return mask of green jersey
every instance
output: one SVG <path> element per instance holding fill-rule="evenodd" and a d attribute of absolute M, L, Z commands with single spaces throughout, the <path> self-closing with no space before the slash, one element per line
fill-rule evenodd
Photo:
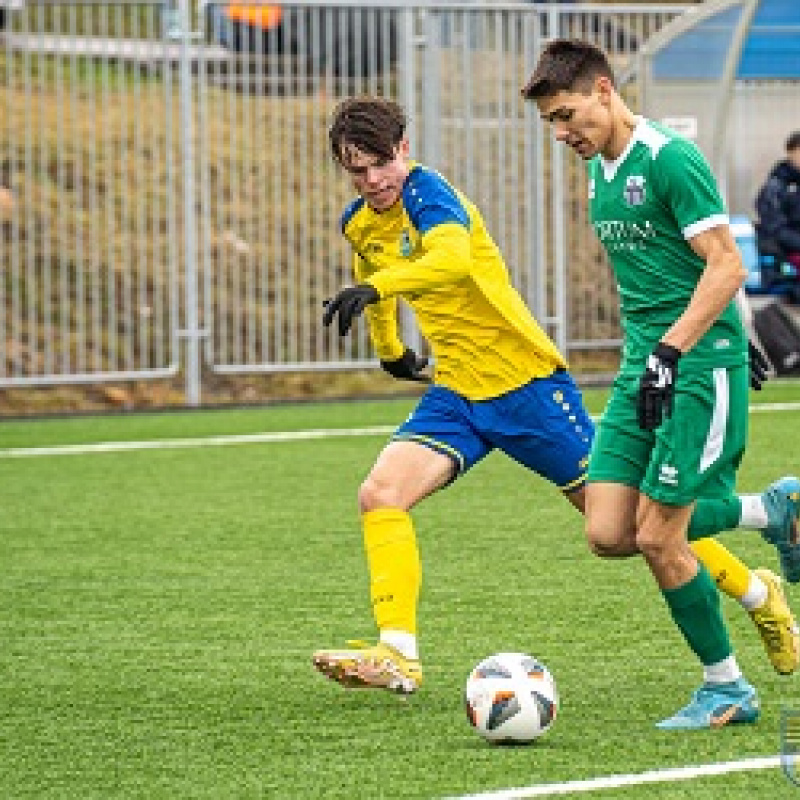
<path fill-rule="evenodd" d="M 729 222 L 710 167 L 694 144 L 652 121 L 640 119 L 624 152 L 611 163 L 598 154 L 588 163 L 590 216 L 594 228 L 609 257 L 620 292 L 625 344 L 622 368 L 640 372 L 648 354 L 687 307 L 706 265 L 686 241 L 699 233 Z M 736 305 L 732 301 L 706 334 L 681 360 L 681 367 L 737 366 L 746 363 L 747 340 Z"/>

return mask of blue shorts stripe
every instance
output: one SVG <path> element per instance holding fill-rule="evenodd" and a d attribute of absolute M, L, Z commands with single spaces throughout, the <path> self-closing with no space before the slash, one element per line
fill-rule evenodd
<path fill-rule="evenodd" d="M 465 470 L 465 460 L 463 455 L 454 448 L 444 442 L 438 441 L 432 437 L 419 434 L 410 433 L 400 433 L 399 431 L 392 436 L 392 441 L 409 441 L 418 443 L 449 457 L 456 463 L 459 474 Z"/>
<path fill-rule="evenodd" d="M 579 476 L 579 477 L 565 485 L 558 487 L 564 492 L 571 492 L 576 490 L 580 488 L 585 485 L 587 476 L 585 472 Z"/>

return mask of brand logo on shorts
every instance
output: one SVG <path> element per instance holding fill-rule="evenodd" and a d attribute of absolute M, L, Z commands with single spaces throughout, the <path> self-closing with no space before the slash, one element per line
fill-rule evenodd
<path fill-rule="evenodd" d="M 660 468 L 659 479 L 658 477 L 659 482 L 674 486 L 678 485 L 678 469 L 668 464 L 662 464 Z"/>

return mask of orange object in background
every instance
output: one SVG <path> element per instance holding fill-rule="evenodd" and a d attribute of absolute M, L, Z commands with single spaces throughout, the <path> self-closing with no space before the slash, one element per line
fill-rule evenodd
<path fill-rule="evenodd" d="M 283 11 L 280 6 L 264 5 L 229 4 L 226 9 L 226 14 L 230 19 L 246 23 L 267 30 L 271 29 L 279 24 L 283 15 Z"/>
<path fill-rule="evenodd" d="M 198 0 L 203 11 L 206 30 L 213 43 L 237 53 L 286 58 L 310 75 L 329 72 L 336 76 L 365 76 L 391 70 L 397 62 L 399 51 L 398 8 L 377 7 L 364 10 L 359 6 L 298 5 L 281 2 L 259 5 L 253 0 L 230 2 L 223 0 Z M 285 64 L 272 64 L 283 69 Z"/>

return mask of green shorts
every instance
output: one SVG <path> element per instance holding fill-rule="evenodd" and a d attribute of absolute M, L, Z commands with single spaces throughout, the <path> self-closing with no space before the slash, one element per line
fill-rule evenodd
<path fill-rule="evenodd" d="M 742 459 L 747 439 L 749 375 L 747 365 L 724 368 L 719 367 L 677 376 L 673 413 L 654 431 L 644 431 L 639 427 L 637 417 L 637 397 L 640 375 L 622 374 L 617 377 L 593 443 L 588 472 L 588 482 L 613 482 L 634 487 L 647 496 L 664 504 L 685 506 L 700 498 L 723 498 L 734 492 L 736 471 Z"/>

